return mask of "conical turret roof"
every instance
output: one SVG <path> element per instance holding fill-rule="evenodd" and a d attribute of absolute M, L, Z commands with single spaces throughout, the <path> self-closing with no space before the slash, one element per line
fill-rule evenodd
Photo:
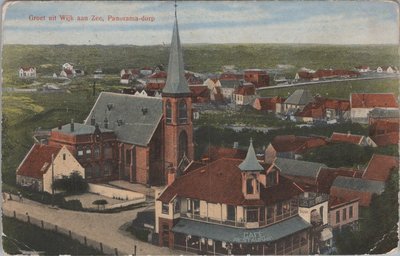
<path fill-rule="evenodd" d="M 246 156 L 244 160 L 239 166 L 240 170 L 245 172 L 250 171 L 263 171 L 264 169 L 260 164 L 257 159 L 255 151 L 253 146 L 252 139 L 250 139 L 250 143 Z"/>
<path fill-rule="evenodd" d="M 175 15 L 175 21 L 174 25 L 172 38 L 171 42 L 167 78 L 166 84 L 163 90 L 163 94 L 190 94 L 191 92 L 188 86 L 185 76 L 184 66 L 183 59 L 183 55 L 181 47 L 178 26 L 177 18 Z"/>

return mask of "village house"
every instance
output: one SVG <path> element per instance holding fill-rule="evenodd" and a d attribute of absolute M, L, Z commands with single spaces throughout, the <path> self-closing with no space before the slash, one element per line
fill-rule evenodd
<path fill-rule="evenodd" d="M 231 148 L 220 147 L 209 145 L 206 149 L 203 154 L 201 158 L 202 162 L 212 162 L 222 158 L 244 159 L 246 155 L 246 150 L 239 149 L 235 147 Z"/>
<path fill-rule="evenodd" d="M 247 69 L 243 71 L 244 73 L 244 80 L 247 82 L 254 84 L 255 88 L 265 87 L 269 86 L 269 76 L 265 70 L 259 69 Z"/>
<path fill-rule="evenodd" d="M 153 68 L 151 67 L 144 67 L 139 70 L 140 75 L 144 76 L 148 76 L 152 74 L 153 72 Z"/>
<path fill-rule="evenodd" d="M 66 70 L 62 70 L 59 75 L 61 77 L 67 78 L 71 78 L 75 77 L 75 70 L 65 69 Z"/>
<path fill-rule="evenodd" d="M 123 84 L 130 84 L 132 80 L 132 75 L 128 73 L 124 74 L 123 74 L 120 79 L 120 83 Z"/>
<path fill-rule="evenodd" d="M 245 82 L 236 88 L 233 94 L 234 101 L 236 105 L 250 105 L 256 96 L 255 93 L 255 86 L 251 83 L 247 83 Z"/>
<path fill-rule="evenodd" d="M 354 68 L 359 72 L 362 73 L 370 72 L 371 70 L 369 66 L 363 65 L 361 65 Z"/>
<path fill-rule="evenodd" d="M 17 169 L 16 174 L 16 181 L 18 185 L 37 191 L 43 192 L 52 193 L 52 184 L 53 180 L 59 179 L 63 176 L 68 176 L 74 172 L 78 173 L 85 179 L 85 174 L 84 169 L 69 150 L 64 146 L 54 146 L 42 144 L 34 144 Z"/>
<path fill-rule="evenodd" d="M 294 92 L 285 100 L 282 106 L 283 106 L 283 113 L 280 114 L 291 115 L 292 115 L 298 111 L 302 111 L 306 105 L 312 102 L 314 102 L 314 98 L 310 92 L 308 91 L 310 90 L 299 89 Z"/>
<path fill-rule="evenodd" d="M 368 116 L 369 112 L 375 108 L 379 108 L 387 110 L 398 110 L 398 103 L 393 93 L 352 93 L 350 96 L 351 118 L 352 122 L 361 123 L 368 123 Z"/>
<path fill-rule="evenodd" d="M 400 121 L 399 110 L 388 110 L 376 108 L 369 112 L 368 116 L 369 124 L 369 134 L 372 140 L 379 146 L 397 145 L 399 142 L 399 125 Z"/>
<path fill-rule="evenodd" d="M 356 77 L 360 76 L 360 73 L 356 71 L 349 70 L 335 69 L 318 69 L 317 71 L 309 70 L 301 70 L 295 74 L 295 79 L 297 81 L 299 80 L 310 81 L 310 80 L 315 81 L 328 79 L 339 78 L 347 78 Z"/>
<path fill-rule="evenodd" d="M 278 108 L 278 112 L 281 105 L 285 100 L 284 98 L 277 96 L 273 97 L 257 97 L 254 101 L 252 105 L 254 109 L 261 111 L 264 111 L 272 113 L 276 113 Z"/>
<path fill-rule="evenodd" d="M 162 90 L 164 87 L 166 82 L 167 76 L 167 72 L 163 71 L 158 71 L 160 72 L 156 72 L 150 75 L 145 78 L 146 84 L 146 89 L 149 90 Z"/>
<path fill-rule="evenodd" d="M 359 198 L 355 197 L 355 198 L 346 200 L 342 198 L 334 196 L 330 196 L 329 201 L 329 224 L 333 229 L 334 235 L 347 226 L 353 230 L 358 230 L 359 210 Z"/>
<path fill-rule="evenodd" d="M 276 157 L 284 158 L 297 159 L 301 159 L 303 153 L 310 149 L 325 145 L 327 144 L 327 140 L 325 138 L 319 137 L 295 136 L 296 135 L 279 135 L 274 137 L 265 150 L 265 163 L 272 163 Z"/>
<path fill-rule="evenodd" d="M 335 143 L 349 143 L 365 147 L 367 146 L 372 147 L 377 147 L 376 143 L 369 137 L 367 136 L 352 134 L 350 132 L 346 133 L 343 133 L 333 132 L 330 138 L 330 142 Z"/>
<path fill-rule="evenodd" d="M 189 85 L 192 95 L 192 102 L 193 104 L 198 103 L 206 103 L 210 101 L 210 91 L 206 85 Z"/>
<path fill-rule="evenodd" d="M 138 68 L 132 68 L 130 69 L 122 69 L 120 72 L 120 77 L 121 77 L 126 74 L 132 75 L 130 76 L 134 79 L 139 77 L 140 71 Z"/>
<path fill-rule="evenodd" d="M 235 91 L 235 89 L 239 87 L 240 86 L 240 82 L 239 80 L 229 79 L 224 79 L 220 78 L 219 83 L 220 81 L 221 86 L 219 87 L 224 98 L 226 102 L 233 102 L 233 95 Z"/>
<path fill-rule="evenodd" d="M 301 192 L 292 182 L 280 175 L 280 171 L 272 166 L 262 166 L 257 159 L 251 142 L 245 159 L 222 158 L 210 163 L 205 166 L 181 176 L 176 176 L 176 172 L 170 172 L 168 186 L 162 191 L 156 194 L 156 220 L 155 231 L 158 236 L 160 246 L 165 246 L 190 252 L 199 252 L 203 254 L 256 254 L 260 255 L 277 254 L 309 254 L 312 248 L 310 234 L 311 225 L 298 214 L 298 196 Z"/>
<path fill-rule="evenodd" d="M 34 67 L 20 67 L 19 71 L 18 75 L 19 73 L 19 78 L 35 78 L 37 77 L 36 68 Z"/>
<path fill-rule="evenodd" d="M 391 172 L 394 171 L 398 171 L 399 165 L 399 159 L 398 157 L 376 154 L 374 154 L 371 158 L 367 165 L 367 166 L 364 171 L 362 177 L 364 179 L 370 180 L 381 181 L 385 182 L 389 180 Z"/>

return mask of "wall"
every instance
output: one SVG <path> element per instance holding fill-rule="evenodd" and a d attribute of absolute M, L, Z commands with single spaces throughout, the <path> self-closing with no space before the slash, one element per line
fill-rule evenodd
<path fill-rule="evenodd" d="M 54 179 L 60 179 L 63 175 L 68 176 L 73 172 L 76 171 L 85 179 L 85 170 L 74 157 L 64 146 L 55 157 L 54 160 Z M 43 176 L 43 191 L 50 193 L 52 193 L 52 167 L 50 162 L 47 171 Z M 65 161 L 63 156 L 65 153 Z"/>
<path fill-rule="evenodd" d="M 311 222 L 311 213 L 314 209 L 315 210 L 319 213 L 320 212 L 320 208 L 322 205 L 323 209 L 323 220 L 322 218 L 323 224 L 328 224 L 329 219 L 328 216 L 328 201 L 324 201 L 326 202 L 321 203 L 309 208 L 304 207 L 300 207 L 298 208 L 299 216 L 309 223 Z"/>
<path fill-rule="evenodd" d="M 333 208 L 331 207 L 330 211 L 329 212 L 329 225 L 333 227 L 334 228 L 338 228 L 344 225 L 351 223 L 355 221 L 358 221 L 359 215 L 359 202 L 357 201 L 353 201 L 341 206 Z M 349 219 L 349 209 L 352 205 L 353 209 L 353 217 Z M 340 220 L 337 224 L 336 219 L 336 212 L 339 211 L 340 215 Z M 343 209 L 346 209 L 346 220 L 343 220 Z"/>
<path fill-rule="evenodd" d="M 148 183 L 149 175 L 149 148 L 136 146 L 136 178 L 135 178 L 137 183 L 146 184 Z"/>
<path fill-rule="evenodd" d="M 136 192 L 109 187 L 108 186 L 95 184 L 89 183 L 89 192 L 99 194 L 107 197 L 114 198 L 112 197 L 125 199 L 130 200 L 144 199 L 142 200 L 145 201 L 145 195 Z"/>

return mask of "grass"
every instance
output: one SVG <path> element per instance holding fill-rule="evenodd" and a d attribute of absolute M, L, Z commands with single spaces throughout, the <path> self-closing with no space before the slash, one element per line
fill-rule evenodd
<path fill-rule="evenodd" d="M 314 69 L 323 68 L 352 68 L 359 65 L 370 65 L 371 67 L 392 65 L 399 66 L 397 47 L 393 45 L 380 46 L 376 45 L 352 45 L 348 46 L 338 45 L 251 44 L 225 44 L 223 45 L 183 45 L 184 52 L 185 68 L 197 72 L 220 72 L 223 65 L 234 65 L 239 68 L 275 68 L 279 64 L 291 65 L 286 70 L 282 70 L 289 78 L 293 78 L 297 70 L 302 67 L 306 67 Z M 62 64 L 69 62 L 73 63 L 90 75 L 98 68 L 102 68 L 104 73 L 118 75 L 122 68 L 153 66 L 160 64 L 167 66 L 168 61 L 169 47 L 163 46 L 110 46 L 94 45 L 90 46 L 58 45 L 5 45 L 3 49 L 4 86 L 19 86 L 22 82 L 17 76 L 17 72 L 20 66 L 35 66 L 39 75 L 60 74 Z"/>
<path fill-rule="evenodd" d="M 3 232 L 6 236 L 3 235 L 3 247 L 5 252 L 9 254 L 21 254 L 21 250 L 26 251 L 41 251 L 48 255 L 58 255 L 62 254 L 79 255 L 98 255 L 102 253 L 92 247 L 88 247 L 81 244 L 76 240 L 72 239 L 65 235 L 57 233 L 54 231 L 44 230 L 36 226 L 11 218 L 3 216 Z"/>
<path fill-rule="evenodd" d="M 323 84 L 316 84 L 284 88 L 268 89 L 259 91 L 258 94 L 267 97 L 278 96 L 287 97 L 291 94 L 298 89 L 308 89 L 313 95 L 318 94 L 325 97 L 336 98 L 349 99 L 350 93 L 378 93 L 389 92 L 393 93 L 398 97 L 399 87 L 399 79 L 378 79 L 376 80 L 346 81 L 335 82 Z"/>

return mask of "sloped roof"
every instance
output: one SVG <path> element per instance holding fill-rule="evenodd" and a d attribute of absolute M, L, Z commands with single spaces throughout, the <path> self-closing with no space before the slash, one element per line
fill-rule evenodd
<path fill-rule="evenodd" d="M 215 240 L 220 240 L 231 243 L 239 243 L 243 244 L 250 243 L 262 243 L 275 241 L 300 231 L 310 228 L 311 225 L 298 216 L 294 217 L 280 222 L 266 227 L 254 229 L 249 229 L 237 228 L 209 223 L 186 219 L 180 219 L 172 229 L 173 232 L 202 237 L 204 237 Z"/>
<path fill-rule="evenodd" d="M 379 194 L 383 192 L 384 191 L 385 183 L 381 181 L 375 181 L 357 178 L 338 176 L 334 181 L 332 185 L 332 187 L 344 188 L 345 189 L 358 191 L 363 192 L 367 192 Z"/>
<path fill-rule="evenodd" d="M 37 179 L 42 179 L 43 175 L 47 170 L 51 163 L 53 153 L 55 157 L 61 149 L 61 146 L 52 146 L 40 144 L 34 144 L 17 170 L 17 175 L 29 177 Z"/>
<path fill-rule="evenodd" d="M 354 93 L 350 95 L 351 99 L 351 108 L 398 108 L 398 104 L 394 94 L 392 93 Z"/>
<path fill-rule="evenodd" d="M 255 95 L 255 88 L 253 84 L 249 85 L 245 85 L 237 87 L 234 92 L 236 94 L 246 96 L 251 95 Z"/>
<path fill-rule="evenodd" d="M 308 90 L 301 89 L 297 90 L 286 99 L 285 104 L 300 105 L 306 105 L 309 103 L 314 101 L 314 99 L 309 90 Z"/>
<path fill-rule="evenodd" d="M 399 144 L 399 132 L 389 132 L 391 133 L 382 134 L 371 137 L 371 138 L 375 143 L 378 147 L 381 147 L 389 145 L 395 145 Z"/>
<path fill-rule="evenodd" d="M 196 170 L 191 171 L 185 175 L 176 178 L 174 182 L 165 189 L 158 199 L 163 202 L 169 202 L 176 196 L 204 200 L 211 203 L 219 203 L 237 205 L 259 205 L 272 204 L 278 201 L 287 200 L 300 193 L 293 183 L 284 177 L 280 177 L 278 185 L 266 188 L 261 185 L 260 200 L 254 199 L 250 200 L 246 200 L 242 192 L 242 178 L 241 171 L 238 166 L 243 161 L 239 159 L 222 158 Z"/>
<path fill-rule="evenodd" d="M 329 194 L 330 189 L 333 183 L 333 182 L 337 176 L 343 176 L 348 177 L 361 178 L 362 174 L 362 172 L 356 169 L 349 168 L 345 168 L 341 167 L 342 168 L 321 168 L 320 172 L 318 173 L 317 182 L 317 186 L 318 192 L 326 193 Z"/>
<path fill-rule="evenodd" d="M 388 109 L 375 108 L 369 112 L 368 116 L 372 118 L 398 118 L 400 117 L 400 113 L 399 110 L 389 109 Z"/>
<path fill-rule="evenodd" d="M 232 88 L 232 89 L 236 88 L 241 85 L 240 84 L 239 80 L 231 79 L 221 79 L 219 80 L 222 88 Z"/>
<path fill-rule="evenodd" d="M 360 144 L 364 136 L 347 133 L 341 133 L 333 132 L 333 133 L 331 136 L 331 142 L 343 142 L 355 144 Z"/>
<path fill-rule="evenodd" d="M 107 117 L 108 123 L 108 129 L 114 131 L 118 140 L 135 145 L 147 146 L 151 139 L 163 116 L 162 103 L 162 99 L 155 97 L 144 97 L 131 95 L 106 92 L 102 92 L 99 96 L 91 111 L 85 121 L 86 126 L 90 124 L 92 116 L 94 116 L 96 121 L 100 126 L 100 128 L 104 128 L 104 121 Z M 122 121 L 122 125 L 118 125 L 118 120 Z"/>
<path fill-rule="evenodd" d="M 243 171 L 263 171 L 264 169 L 260 164 L 257 159 L 254 148 L 252 142 L 252 140 L 250 140 L 250 144 L 245 158 L 241 164 L 240 163 L 239 168 Z"/>
<path fill-rule="evenodd" d="M 390 175 L 391 170 L 393 169 L 397 170 L 399 166 L 399 158 L 397 157 L 384 155 L 374 154 L 371 158 L 366 169 L 365 170 L 362 177 L 364 179 L 371 180 L 384 181 L 384 182 L 388 180 Z"/>
<path fill-rule="evenodd" d="M 168 67 L 167 78 L 165 87 L 163 89 L 163 94 L 191 94 L 185 75 L 183 57 L 183 52 L 182 52 L 180 40 L 178 28 L 178 22 L 175 16 L 175 21 L 174 25 L 172 38 L 171 43 L 169 60 Z"/>
<path fill-rule="evenodd" d="M 314 137 L 299 136 L 291 135 L 279 135 L 274 137 L 271 143 L 274 148 L 277 152 L 301 152 L 301 151 L 316 147 L 323 146 L 321 145 L 326 145 L 326 141 L 324 138 Z"/>
<path fill-rule="evenodd" d="M 202 158 L 209 158 L 210 162 L 221 158 L 223 158 L 244 159 L 246 156 L 247 152 L 244 150 L 239 149 L 235 148 L 229 148 L 214 146 L 210 145 L 205 151 L 203 154 Z"/>
<path fill-rule="evenodd" d="M 306 177 L 317 178 L 318 173 L 321 168 L 326 167 L 328 167 L 324 164 L 320 163 L 310 162 L 298 160 L 283 158 L 276 158 L 274 162 L 274 165 L 278 167 L 283 175 L 294 176 L 301 176 Z"/>
<path fill-rule="evenodd" d="M 71 124 L 66 124 L 62 126 L 61 125 L 61 129 L 56 128 L 58 127 L 52 129 L 52 131 L 57 132 L 70 134 L 77 135 L 93 134 L 96 128 L 95 127 L 95 126 L 77 123 L 74 123 L 74 131 L 71 131 Z M 107 129 L 103 128 L 99 128 L 102 133 L 108 132 L 112 132 L 114 131 Z"/>

